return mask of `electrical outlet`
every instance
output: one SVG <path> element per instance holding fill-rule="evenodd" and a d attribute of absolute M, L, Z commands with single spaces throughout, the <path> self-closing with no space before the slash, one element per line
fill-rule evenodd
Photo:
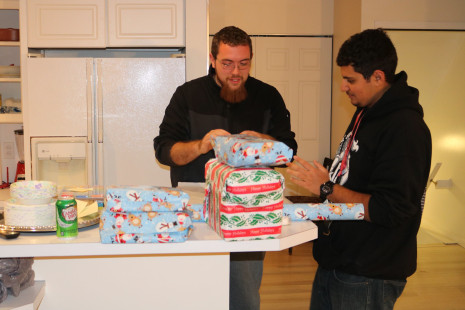
<path fill-rule="evenodd" d="M 12 142 L 3 142 L 2 145 L 2 155 L 3 159 L 14 159 L 14 151 L 15 153 L 14 147 L 14 143 Z"/>

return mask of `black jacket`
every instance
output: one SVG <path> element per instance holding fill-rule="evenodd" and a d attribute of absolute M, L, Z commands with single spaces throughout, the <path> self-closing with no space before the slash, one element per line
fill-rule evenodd
<path fill-rule="evenodd" d="M 423 110 L 418 101 L 418 90 L 407 85 L 407 76 L 404 71 L 396 75 L 395 81 L 378 102 L 366 110 L 359 127 L 352 146 L 346 175 L 337 178 L 340 166 L 341 153 L 350 134 L 356 117 L 360 109 L 355 112 L 331 169 L 331 179 L 354 191 L 371 194 L 369 205 L 370 222 L 364 221 L 332 221 L 329 235 L 324 235 L 321 224 L 318 240 L 314 243 L 314 257 L 323 268 L 336 269 L 352 274 L 385 279 L 404 279 L 414 273 L 416 269 L 417 249 L 416 238 L 422 215 L 421 202 L 429 175 L 431 160 L 431 137 L 430 132 L 423 119 Z"/>
<path fill-rule="evenodd" d="M 290 115 L 279 92 L 274 87 L 249 76 L 245 84 L 248 94 L 247 99 L 240 103 L 230 104 L 220 98 L 220 88 L 215 82 L 212 74 L 188 82 L 177 88 L 165 112 L 164 118 L 160 128 L 159 134 L 154 140 L 155 154 L 160 163 L 170 166 L 171 181 L 173 186 L 177 186 L 177 182 L 205 182 L 205 163 L 215 155 L 213 151 L 203 155 L 187 165 L 179 166 L 173 163 L 169 155 L 171 147 L 177 142 L 202 139 L 211 129 L 223 129 L 233 134 L 237 134 L 245 130 L 251 130 L 267 134 L 284 143 L 294 150 L 295 155 L 297 150 L 297 144 L 294 138 L 295 134 L 290 130 Z"/>

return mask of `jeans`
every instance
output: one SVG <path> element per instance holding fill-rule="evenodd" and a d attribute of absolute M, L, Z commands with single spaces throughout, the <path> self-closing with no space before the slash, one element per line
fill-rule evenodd
<path fill-rule="evenodd" d="M 393 309 L 396 300 L 401 295 L 406 284 L 406 280 L 384 280 L 349 274 L 336 270 L 328 270 L 318 267 L 315 277 L 312 290 L 310 310 L 359 310 L 363 309 L 370 310 L 384 310 Z"/>
<path fill-rule="evenodd" d="M 263 271 L 263 262 L 266 252 L 238 252 L 230 254 L 230 285 L 229 308 L 231 310 L 260 310 L 260 297 L 259 292 Z"/>

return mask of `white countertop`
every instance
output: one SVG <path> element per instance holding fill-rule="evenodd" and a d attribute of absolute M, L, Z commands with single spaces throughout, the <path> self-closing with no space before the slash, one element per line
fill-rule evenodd
<path fill-rule="evenodd" d="M 77 239 L 63 241 L 56 237 L 56 232 L 39 232 L 21 233 L 17 239 L 0 239 L 1 257 L 43 257 L 78 256 L 103 256 L 157 254 L 218 253 L 252 251 L 279 251 L 317 238 L 317 227 L 312 221 L 293 222 L 289 225 L 283 226 L 280 238 L 276 239 L 230 242 L 225 241 L 205 223 L 194 223 L 194 229 L 188 240 L 182 243 L 167 243 L 161 244 L 157 243 L 145 244 L 100 244 L 98 225 L 80 229 Z"/>
<path fill-rule="evenodd" d="M 201 222 L 194 223 L 194 229 L 186 242 L 177 243 L 125 244 L 100 244 L 98 225 L 79 229 L 78 237 L 73 240 L 62 240 L 57 237 L 55 232 L 22 232 L 17 239 L 0 239 L 1 257 L 47 257 L 80 256 L 103 256 L 156 254 L 219 253 L 255 251 L 279 251 L 317 238 L 317 226 L 309 220 L 302 222 L 293 222 L 289 225 L 283 226 L 280 238 L 276 239 L 229 242 L 225 241 L 205 223 Z M 181 183 L 180 188 L 189 193 L 191 203 L 202 203 L 204 194 L 203 184 L 195 183 Z"/>

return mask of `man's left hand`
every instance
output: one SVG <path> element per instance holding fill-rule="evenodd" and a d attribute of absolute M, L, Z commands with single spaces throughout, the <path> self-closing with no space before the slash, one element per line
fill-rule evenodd
<path fill-rule="evenodd" d="M 315 160 L 312 164 L 297 156 L 294 156 L 294 163 L 287 163 L 287 173 L 291 176 L 290 180 L 294 183 L 303 187 L 308 190 L 312 193 L 316 195 L 320 195 L 320 186 L 329 180 L 329 174 L 326 168 Z"/>

